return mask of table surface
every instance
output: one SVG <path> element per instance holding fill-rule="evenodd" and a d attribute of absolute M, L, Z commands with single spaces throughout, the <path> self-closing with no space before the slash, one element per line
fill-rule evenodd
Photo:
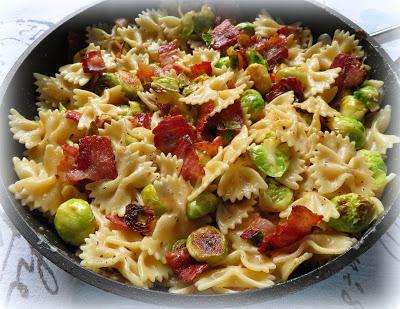
<path fill-rule="evenodd" d="M 0 207 L 0 307 L 17 308 L 27 307 L 34 308 L 49 308 L 57 304 L 57 308 L 131 307 L 140 308 L 158 308 L 157 306 L 127 299 L 107 293 L 84 283 L 64 272 L 43 257 L 30 247 L 13 226 Z M 398 219 L 385 235 L 366 253 L 335 275 L 324 281 L 284 298 L 248 306 L 248 308 L 305 308 L 311 305 L 322 305 L 326 308 L 400 308 L 400 286 L 397 282 L 400 278 L 400 220 Z M 57 2 L 46 0 L 0 0 L 0 83 L 21 53 L 45 31 L 55 23 L 75 10 L 92 2 L 92 0 L 68 1 Z M 334 8 L 354 21 L 370 33 L 400 23 L 400 5 L 395 1 L 384 0 L 378 1 L 319 0 L 327 5 Z M 400 57 L 400 38 L 383 45 L 393 59 Z"/>

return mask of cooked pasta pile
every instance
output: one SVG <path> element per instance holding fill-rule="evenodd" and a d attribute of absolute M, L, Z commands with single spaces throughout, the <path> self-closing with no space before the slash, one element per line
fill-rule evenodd
<path fill-rule="evenodd" d="M 299 24 L 281 25 L 263 10 L 252 23 L 222 20 L 208 5 L 177 17 L 160 10 L 147 10 L 138 15 L 134 24 L 120 18 L 114 26 L 100 25 L 88 27 L 84 42 L 78 34 L 70 34 L 73 63 L 62 66 L 53 77 L 35 73 L 38 96 L 38 116 L 31 121 L 12 108 L 9 118 L 13 138 L 26 146 L 24 157 L 12 159 L 19 180 L 8 188 L 22 204 L 53 217 L 62 203 L 74 198 L 88 201 L 96 221 L 95 228 L 78 248 L 83 267 L 113 276 L 117 273 L 134 286 L 148 288 L 161 283 L 175 293 L 215 292 L 228 293 L 269 286 L 286 280 L 301 263 L 316 265 L 348 250 L 362 233 L 384 210 L 378 198 L 394 174 L 387 175 L 383 160 L 387 152 L 400 138 L 383 134 L 390 121 L 390 105 L 379 108 L 379 96 L 383 86 L 382 82 L 366 78 L 368 67 L 362 63 L 366 56 L 355 35 L 337 29 L 331 38 L 314 43 L 311 31 Z M 205 244 L 200 241 L 211 234 L 213 241 Z M 196 255 L 203 248 L 207 257 Z"/>

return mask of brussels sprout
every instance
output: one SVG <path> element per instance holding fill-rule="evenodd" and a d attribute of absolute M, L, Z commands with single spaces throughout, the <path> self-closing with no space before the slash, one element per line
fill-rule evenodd
<path fill-rule="evenodd" d="M 143 188 L 141 192 L 141 195 L 144 205 L 154 210 L 157 215 L 160 216 L 167 211 L 165 207 L 161 202 L 158 196 L 157 192 L 152 184 L 149 184 Z"/>
<path fill-rule="evenodd" d="M 205 226 L 196 230 L 189 235 L 187 239 L 186 246 L 190 254 L 196 261 L 200 262 L 204 262 L 210 264 L 215 264 L 219 262 L 224 259 L 228 252 L 228 244 L 226 239 L 224 235 L 216 228 L 212 226 Z"/>
<path fill-rule="evenodd" d="M 202 192 L 196 199 L 192 201 L 187 204 L 186 213 L 187 217 L 192 220 L 195 219 L 202 217 L 210 213 L 215 211 L 217 207 L 220 202 L 219 198 L 213 194 L 209 192 Z"/>
<path fill-rule="evenodd" d="M 214 63 L 214 67 L 219 68 L 221 68 L 225 66 L 225 67 L 229 68 L 231 66 L 229 57 L 227 56 L 220 58 L 219 60 Z"/>
<path fill-rule="evenodd" d="M 190 11 L 183 16 L 181 21 L 182 27 L 181 33 L 180 36 L 182 39 L 186 39 L 190 37 L 192 34 L 194 30 L 193 15 L 194 17 L 195 13 L 196 12 Z"/>
<path fill-rule="evenodd" d="M 130 99 L 135 99 L 137 96 L 137 92 L 143 90 L 142 84 L 137 76 L 130 72 L 120 70 L 115 73 L 104 73 L 101 79 L 100 84 L 105 84 L 109 87 L 113 87 L 119 85 L 121 85 L 122 90 L 125 95 Z"/>
<path fill-rule="evenodd" d="M 251 64 L 247 67 L 246 72 L 250 77 L 250 78 L 254 83 L 254 88 L 259 91 L 262 95 L 266 94 L 270 89 L 272 85 L 271 79 L 268 70 L 266 66 L 258 63 L 254 63 L 252 64 Z"/>
<path fill-rule="evenodd" d="M 124 141 L 126 146 L 130 145 L 130 144 L 138 142 L 138 139 L 137 139 L 129 134 L 125 134 L 125 138 Z"/>
<path fill-rule="evenodd" d="M 286 143 L 282 143 L 274 136 L 270 136 L 265 139 L 262 144 L 254 146 L 249 149 L 249 153 L 250 157 L 254 163 L 262 172 L 271 177 L 281 177 L 285 173 L 289 166 L 290 162 L 290 152 L 288 147 Z"/>
<path fill-rule="evenodd" d="M 258 52 L 254 50 L 250 51 L 247 51 L 246 54 L 246 59 L 248 63 L 248 65 L 255 63 L 267 66 L 268 68 L 268 63 L 264 57 Z"/>
<path fill-rule="evenodd" d="M 380 94 L 380 88 L 382 87 L 383 83 L 379 81 L 370 80 L 363 83 L 360 89 L 359 89 L 353 93 L 354 97 L 363 102 L 367 108 L 371 111 L 375 111 L 379 108 Z"/>
<path fill-rule="evenodd" d="M 381 211 L 372 199 L 353 193 L 347 193 L 349 194 L 340 195 L 335 197 L 331 200 L 335 205 L 340 215 L 338 219 L 331 218 L 329 222 L 330 227 L 338 231 L 354 234 L 361 232 L 368 228 L 369 224 L 379 216 Z"/>
<path fill-rule="evenodd" d="M 202 34 L 206 32 L 213 27 L 215 20 L 215 16 L 211 8 L 207 5 L 203 5 L 200 12 L 188 11 L 182 18 L 182 25 L 181 38 L 186 39 L 190 37 L 199 38 Z"/>
<path fill-rule="evenodd" d="M 257 91 L 253 89 L 247 89 L 243 94 L 240 100 L 241 100 L 241 104 L 242 106 L 247 108 L 251 115 L 261 112 L 264 108 L 266 103 L 265 102 L 261 94 Z"/>
<path fill-rule="evenodd" d="M 307 75 L 303 68 L 297 67 L 287 67 L 281 69 L 276 72 L 275 77 L 275 81 L 277 82 L 282 79 L 289 77 L 294 77 L 298 79 L 302 84 L 304 87 L 307 83 Z"/>
<path fill-rule="evenodd" d="M 144 110 L 141 104 L 137 102 L 129 102 L 129 106 L 127 105 L 122 105 L 120 106 L 122 113 L 123 116 L 133 116 L 144 112 Z"/>
<path fill-rule="evenodd" d="M 57 232 L 62 239 L 67 243 L 74 246 L 78 246 L 84 242 L 84 239 L 94 232 L 96 226 L 96 222 L 90 206 L 87 201 L 80 199 L 71 199 L 59 205 L 54 220 L 54 224 Z"/>
<path fill-rule="evenodd" d="M 363 120 L 363 119 L 365 115 L 368 110 L 364 104 L 353 96 L 352 95 L 348 95 L 344 97 L 343 97 L 340 103 L 340 113 L 344 116 L 350 117 L 360 121 Z"/>
<path fill-rule="evenodd" d="M 176 241 L 172 246 L 171 251 L 175 251 L 180 249 L 186 247 L 186 241 L 188 240 L 184 239 L 180 239 Z"/>
<path fill-rule="evenodd" d="M 260 191 L 259 200 L 259 205 L 264 209 L 269 212 L 280 212 L 285 210 L 293 201 L 293 192 L 291 189 L 271 178 L 267 178 L 266 181 L 269 187 L 264 191 Z"/>
<path fill-rule="evenodd" d="M 253 23 L 247 22 L 244 22 L 240 23 L 235 26 L 238 30 L 243 31 L 247 34 L 249 35 L 253 35 L 255 32 L 255 25 Z"/>
<path fill-rule="evenodd" d="M 330 130 L 335 132 L 344 136 L 348 136 L 350 140 L 355 142 L 356 149 L 360 149 L 364 145 L 365 139 L 365 129 L 363 124 L 359 121 L 353 118 L 345 116 L 336 116 L 328 120 L 328 126 Z"/>
<path fill-rule="evenodd" d="M 357 155 L 358 155 L 364 158 L 369 168 L 372 172 L 372 176 L 374 181 L 374 190 L 380 192 L 384 187 L 386 183 L 387 168 L 381 154 L 377 151 L 373 151 L 364 149 L 357 151 Z"/>
<path fill-rule="evenodd" d="M 210 32 L 206 32 L 202 33 L 201 37 L 204 42 L 205 42 L 207 47 L 211 47 L 214 43 L 214 39 Z"/>
<path fill-rule="evenodd" d="M 173 92 L 179 92 L 179 83 L 177 79 L 171 77 L 165 76 L 161 76 L 163 77 L 152 77 L 153 82 L 152 80 L 151 87 L 153 89 L 157 92 L 164 92 L 168 91 Z"/>

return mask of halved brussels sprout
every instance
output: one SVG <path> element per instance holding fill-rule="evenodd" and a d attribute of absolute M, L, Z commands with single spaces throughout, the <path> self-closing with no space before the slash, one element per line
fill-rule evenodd
<path fill-rule="evenodd" d="M 377 218 L 381 214 L 382 210 L 371 198 L 366 197 L 353 193 L 347 193 L 349 194 L 340 195 L 335 197 L 331 200 L 335 205 L 340 215 L 338 219 L 331 218 L 328 224 L 334 229 L 338 231 L 354 234 L 359 233 L 367 229 L 371 222 Z"/>
<path fill-rule="evenodd" d="M 219 60 L 214 63 L 214 67 L 219 68 L 223 68 L 224 66 L 228 68 L 231 66 L 229 57 L 227 56 L 220 58 Z"/>
<path fill-rule="evenodd" d="M 192 201 L 187 204 L 186 213 L 188 218 L 192 220 L 202 217 L 210 213 L 215 211 L 217 207 L 220 202 L 220 199 L 215 195 L 209 192 L 202 192 L 196 199 Z"/>
<path fill-rule="evenodd" d="M 240 23 L 235 26 L 238 30 L 243 31 L 247 34 L 249 35 L 253 35 L 255 32 L 255 25 L 253 23 L 247 22 L 244 22 Z"/>
<path fill-rule="evenodd" d="M 204 262 L 210 264 L 215 264 L 219 262 L 225 258 L 228 252 L 228 243 L 224 235 L 216 228 L 212 226 L 205 226 L 196 230 L 189 235 L 187 239 L 186 246 L 190 254 L 196 261 L 200 262 Z"/>
<path fill-rule="evenodd" d="M 268 70 L 268 68 L 264 65 L 258 63 L 255 63 L 251 64 L 247 67 L 246 72 L 250 77 L 250 78 L 254 83 L 254 88 L 259 91 L 262 95 L 265 95 L 270 89 L 272 85 L 271 79 Z"/>
<path fill-rule="evenodd" d="M 298 79 L 302 84 L 303 86 L 307 85 L 307 75 L 305 71 L 305 70 L 300 67 L 288 67 L 280 69 L 276 72 L 275 77 L 275 81 L 277 82 L 282 79 L 290 77 L 294 77 Z"/>
<path fill-rule="evenodd" d="M 74 246 L 78 246 L 84 242 L 84 239 L 94 232 L 96 225 L 95 218 L 88 202 L 82 199 L 71 199 L 59 205 L 54 220 L 54 224 L 57 232 L 62 239 L 67 243 Z"/>
<path fill-rule="evenodd" d="M 365 142 L 365 129 L 363 124 L 359 121 L 353 118 L 339 115 L 329 119 L 328 124 L 329 129 L 335 132 L 344 136 L 348 136 L 350 140 L 355 142 L 356 149 L 361 149 Z"/>
<path fill-rule="evenodd" d="M 129 102 L 129 105 L 122 105 L 120 106 L 122 113 L 123 116 L 133 116 L 144 112 L 144 110 L 141 104 L 137 102 L 131 102 L 133 101 Z"/>
<path fill-rule="evenodd" d="M 246 59 L 248 63 L 248 65 L 255 63 L 267 66 L 268 68 L 268 63 L 264 57 L 258 52 L 255 50 L 251 50 L 253 51 L 247 51 L 246 54 Z"/>
<path fill-rule="evenodd" d="M 151 87 L 154 91 L 159 92 L 168 92 L 166 91 L 175 92 L 179 92 L 179 83 L 177 79 L 167 76 L 163 76 L 161 77 L 152 77 L 152 80 Z"/>
<path fill-rule="evenodd" d="M 143 188 L 141 192 L 141 194 L 144 205 L 154 210 L 157 215 L 160 216 L 167 211 L 165 207 L 161 202 L 158 196 L 157 192 L 152 184 L 149 184 Z"/>
<path fill-rule="evenodd" d="M 368 110 L 364 104 L 364 103 L 355 98 L 353 95 L 348 95 L 344 97 L 343 97 L 340 103 L 340 113 L 344 116 L 350 117 L 360 121 L 363 120 L 363 119 L 365 115 Z"/>
<path fill-rule="evenodd" d="M 360 88 L 353 93 L 354 97 L 363 102 L 367 108 L 371 111 L 375 111 L 378 110 L 379 106 L 380 96 L 380 88 L 381 88 L 383 84 L 381 81 L 369 80 L 370 81 L 365 81 Z"/>
<path fill-rule="evenodd" d="M 271 178 L 267 178 L 265 182 L 269 185 L 266 191 L 260 191 L 259 200 L 259 204 L 262 209 L 269 212 L 280 212 L 285 210 L 293 201 L 293 192 L 291 189 Z"/>
<path fill-rule="evenodd" d="M 264 108 L 266 103 L 263 98 L 261 94 L 257 91 L 253 89 L 247 89 L 243 94 L 240 100 L 242 106 L 247 108 L 250 114 L 253 115 L 263 111 Z"/>
<path fill-rule="evenodd" d="M 251 147 L 248 151 L 251 159 L 258 168 L 267 175 L 271 177 L 281 177 L 285 173 L 289 166 L 290 162 L 290 152 L 289 148 L 286 143 L 281 143 L 275 136 L 271 135 L 265 139 L 262 144 Z"/>
<path fill-rule="evenodd" d="M 119 85 L 121 85 L 122 90 L 129 99 L 133 99 L 137 98 L 137 92 L 143 90 L 143 88 L 140 79 L 134 74 L 130 72 L 120 70 L 114 73 L 104 73 L 101 79 L 100 84 L 104 83 L 109 87 L 113 87 Z"/>
<path fill-rule="evenodd" d="M 385 187 L 386 181 L 387 168 L 381 154 L 377 151 L 373 151 L 364 149 L 357 151 L 357 155 L 358 155 L 364 158 L 369 168 L 372 172 L 372 176 L 374 181 L 374 191 L 380 192 Z"/>

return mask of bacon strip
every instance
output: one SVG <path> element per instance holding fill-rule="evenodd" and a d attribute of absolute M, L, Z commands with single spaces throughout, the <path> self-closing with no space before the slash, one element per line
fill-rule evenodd
<path fill-rule="evenodd" d="M 336 79 L 336 84 L 340 89 L 356 87 L 364 81 L 366 73 L 362 63 L 357 59 L 351 55 L 343 54 L 338 54 L 333 61 L 330 68 L 336 68 L 338 67 L 343 68 Z"/>
<path fill-rule="evenodd" d="M 71 120 L 75 122 L 75 123 L 79 123 L 79 122 L 81 115 L 78 111 L 74 111 L 70 110 L 65 113 L 65 116 L 66 118 Z"/>
<path fill-rule="evenodd" d="M 206 125 L 207 121 L 210 116 L 211 112 L 213 111 L 215 107 L 215 103 L 211 100 L 199 106 L 197 119 L 195 124 L 196 128 L 200 135 L 203 131 Z"/>
<path fill-rule="evenodd" d="M 288 56 L 288 49 L 286 46 L 286 38 L 283 36 L 276 35 L 271 37 L 266 41 L 263 41 L 263 43 L 258 45 L 256 49 L 258 51 L 262 54 L 267 61 L 269 66 L 269 70 L 272 71 L 274 67 L 278 64 L 283 62 Z"/>
<path fill-rule="evenodd" d="M 208 269 L 208 264 L 204 263 L 199 263 L 193 260 L 190 255 L 186 247 L 173 251 L 169 252 L 166 255 L 167 264 L 171 268 L 181 281 L 186 282 L 190 282 L 197 278 L 203 272 Z"/>
<path fill-rule="evenodd" d="M 266 95 L 267 102 L 271 102 L 273 99 L 286 92 L 293 90 L 296 97 L 299 101 L 300 102 L 304 101 L 304 96 L 303 87 L 301 83 L 297 78 L 293 77 L 290 77 L 282 79 L 277 83 L 273 84 L 270 90 Z"/>
<path fill-rule="evenodd" d="M 300 37 L 300 29 L 297 27 L 283 26 L 277 30 L 277 33 L 285 36 L 286 37 L 291 36 L 289 35 L 293 34 L 296 40 L 299 41 Z"/>
<path fill-rule="evenodd" d="M 161 45 L 158 52 L 159 54 L 159 58 L 161 66 L 165 66 L 168 65 L 173 64 L 178 57 L 177 52 L 178 54 L 178 42 L 175 38 L 175 40 L 170 42 L 166 44 Z"/>
<path fill-rule="evenodd" d="M 151 124 L 152 112 L 149 112 L 145 113 L 140 113 L 136 115 L 129 118 L 130 122 L 132 123 L 134 127 L 143 127 L 147 129 L 150 129 Z"/>
<path fill-rule="evenodd" d="M 257 217 L 242 233 L 240 236 L 243 239 L 250 240 L 254 245 L 259 246 L 263 239 L 267 236 L 271 234 L 275 231 L 275 226 L 272 222 L 267 219 L 261 217 Z"/>
<path fill-rule="evenodd" d="M 212 75 L 212 69 L 211 62 L 209 61 L 202 61 L 201 63 L 195 64 L 191 66 L 191 77 L 194 78 L 195 78 L 203 74 Z"/>
<path fill-rule="evenodd" d="M 240 31 L 227 19 L 226 18 L 223 22 L 216 27 L 214 29 L 211 33 L 214 42 L 213 47 L 216 49 L 221 49 L 221 48 L 230 46 L 236 43 L 237 40 L 240 34 Z"/>
<path fill-rule="evenodd" d="M 101 51 L 99 50 L 94 50 L 87 53 L 83 56 L 81 60 L 83 68 L 84 73 L 101 73 L 105 71 L 106 69 L 105 63 L 101 55 Z"/>
<path fill-rule="evenodd" d="M 288 246 L 294 243 L 302 238 L 311 232 L 313 227 L 317 225 L 321 221 L 323 217 L 315 214 L 305 207 L 306 206 L 297 205 L 292 208 L 292 211 L 288 218 L 287 222 L 284 224 L 279 224 L 275 227 L 275 231 L 271 234 L 267 235 L 263 240 L 259 248 L 260 253 L 264 253 L 271 250 L 278 249 Z"/>
<path fill-rule="evenodd" d="M 65 160 L 63 164 L 62 170 L 65 171 L 67 178 L 71 183 L 77 183 L 83 180 L 96 181 L 106 179 L 115 179 L 118 175 L 116 168 L 114 154 L 109 137 L 103 136 L 87 136 L 79 140 L 79 150 L 72 150 L 71 146 L 63 146 Z"/>
<path fill-rule="evenodd" d="M 219 136 L 218 136 L 211 142 L 207 141 L 203 141 L 195 143 L 194 146 L 197 149 L 205 152 L 210 156 L 212 157 L 216 155 L 218 151 L 218 148 L 223 145 L 222 140 L 223 139 Z"/>

